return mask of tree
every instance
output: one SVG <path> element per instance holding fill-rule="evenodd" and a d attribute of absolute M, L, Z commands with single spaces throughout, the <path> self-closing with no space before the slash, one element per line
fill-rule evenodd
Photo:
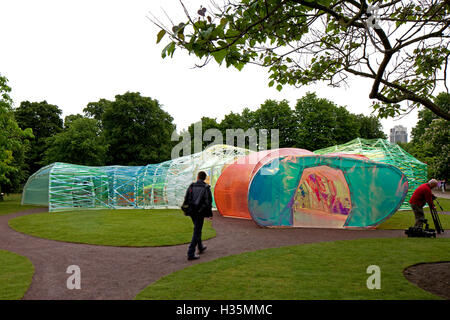
<path fill-rule="evenodd" d="M 243 109 L 242 114 L 231 112 L 226 115 L 222 121 L 218 124 L 215 118 L 201 117 L 203 136 L 208 129 L 219 129 L 225 144 L 228 130 L 240 130 L 245 137 L 245 148 L 253 148 L 249 136 L 254 133 L 256 137 L 256 148 L 262 149 L 274 147 L 271 140 L 271 129 L 278 129 L 279 147 L 295 147 L 313 150 L 347 142 L 358 137 L 370 139 L 379 138 L 386 138 L 379 120 L 373 116 L 356 115 L 347 111 L 345 107 L 339 106 L 328 100 L 319 98 L 315 93 L 308 93 L 298 100 L 294 111 L 287 100 L 277 101 L 268 99 L 256 110 L 252 111 L 248 108 Z M 187 130 L 192 138 L 194 134 L 194 125 L 199 123 L 192 123 Z M 205 140 L 202 144 L 202 150 L 211 143 Z M 266 136 L 261 136 L 262 131 L 266 131 Z M 235 136 L 238 143 L 242 142 Z M 267 144 L 263 146 L 264 138 Z M 191 151 L 194 145 L 192 141 Z M 237 145 L 235 140 L 232 144 Z"/>
<path fill-rule="evenodd" d="M 418 121 L 416 125 L 412 130 L 413 142 L 421 140 L 422 135 L 424 134 L 426 129 L 429 128 L 433 120 L 439 118 L 428 109 L 423 109 L 418 112 Z M 440 108 L 448 112 L 450 111 L 450 94 L 445 92 L 441 92 L 435 97 L 434 101 Z"/>
<path fill-rule="evenodd" d="M 349 112 L 345 107 L 341 106 L 336 106 L 334 113 L 335 113 L 335 119 L 336 127 L 332 130 L 332 134 L 337 144 L 341 144 L 349 141 L 355 138 L 360 136 L 360 130 L 361 126 L 356 115 Z"/>
<path fill-rule="evenodd" d="M 450 146 L 449 142 L 450 132 L 450 126 L 449 122 L 442 119 L 434 119 L 431 124 L 430 127 L 426 129 L 422 137 L 421 142 L 417 145 L 416 150 L 419 149 L 423 161 L 428 164 L 428 176 L 431 178 L 443 179 L 444 178 L 448 181 L 450 174 Z"/>
<path fill-rule="evenodd" d="M 47 147 L 44 153 L 43 164 L 49 164 L 55 162 L 63 162 L 83 165 L 96 166 L 100 166 L 105 165 L 106 152 L 108 147 L 101 133 L 99 121 L 95 119 L 84 118 L 79 115 L 66 117 L 65 126 L 63 131 L 54 135 L 47 140 Z"/>
<path fill-rule="evenodd" d="M 247 108 L 245 108 L 242 113 L 242 114 L 230 112 L 229 114 L 226 114 L 220 124 L 221 131 L 225 133 L 227 129 L 241 129 L 246 130 L 254 126 L 254 113 Z"/>
<path fill-rule="evenodd" d="M 450 114 L 437 106 L 430 97 L 439 85 L 447 86 L 447 66 L 450 53 L 449 44 L 450 7 L 448 0 L 401 0 L 387 1 L 365 0 L 360 1 L 348 0 L 225 0 L 221 6 L 212 1 L 212 12 L 202 7 L 194 15 L 190 14 L 185 5 L 181 2 L 186 14 L 186 19 L 170 28 L 154 17 L 152 21 L 161 29 L 157 36 L 157 43 L 168 33 L 171 42 L 162 50 L 162 57 L 172 56 L 177 47 L 184 49 L 201 59 L 205 59 L 204 65 L 212 59 L 221 65 L 224 61 L 227 67 L 233 66 L 240 70 L 249 63 L 269 68 L 270 87 L 276 84 L 279 91 L 285 85 L 302 86 L 325 80 L 330 85 L 336 87 L 346 83 L 349 76 L 366 78 L 372 81 L 369 97 L 378 101 L 373 106 L 380 117 L 396 116 L 418 106 L 423 106 L 444 119 L 450 120 Z M 405 110 L 401 105 L 402 101 L 408 105 Z"/>
<path fill-rule="evenodd" d="M 272 148 L 272 129 L 278 129 L 279 147 L 291 147 L 294 143 L 295 139 L 292 134 L 296 129 L 296 125 L 293 112 L 287 100 L 278 102 L 274 100 L 266 100 L 257 110 L 253 111 L 245 107 L 241 114 L 231 112 L 223 117 L 225 118 L 219 123 L 214 119 L 206 117 L 201 117 L 202 129 L 202 138 L 208 129 L 219 129 L 223 143 L 228 143 L 237 146 L 252 149 L 258 148 L 267 149 Z M 194 127 L 196 123 L 193 123 L 187 128 L 192 138 L 194 135 Z M 209 145 L 213 141 L 203 141 L 202 146 L 202 150 Z M 261 137 L 261 131 L 266 131 L 267 137 Z M 194 144 L 192 141 L 192 148 Z M 264 142 L 267 142 L 265 146 Z"/>
<path fill-rule="evenodd" d="M 101 123 L 106 143 L 108 143 L 107 160 L 107 164 L 124 165 L 145 165 L 151 163 L 159 163 L 170 159 L 171 155 L 171 149 L 174 144 L 171 140 L 172 133 L 175 129 L 172 117 L 162 109 L 158 101 L 148 97 L 141 96 L 139 92 L 127 92 L 124 94 L 115 96 L 115 101 L 109 101 L 102 98 L 97 104 L 101 104 L 103 111 L 98 113 L 90 113 L 97 118 L 101 118 Z"/>
<path fill-rule="evenodd" d="M 375 139 L 380 138 L 385 139 L 387 138 L 386 134 L 382 131 L 382 126 L 378 118 L 374 116 L 366 116 L 362 114 L 358 114 L 360 115 L 356 115 L 357 121 L 358 122 L 360 126 L 359 133 L 358 137 L 368 139 Z"/>
<path fill-rule="evenodd" d="M 112 102 L 106 99 L 101 99 L 97 102 L 90 102 L 83 110 L 86 116 L 89 117 L 93 118 L 100 121 L 100 125 L 105 110 L 107 106 Z"/>
<path fill-rule="evenodd" d="M 21 182 L 26 178 L 25 153 L 29 145 L 28 139 L 33 138 L 31 129 L 22 130 L 17 123 L 15 119 L 12 107 L 13 102 L 9 95 L 11 89 L 8 85 L 8 80 L 0 74 L 0 191 L 10 192 L 19 190 Z"/>
<path fill-rule="evenodd" d="M 73 114 L 65 117 L 64 122 L 64 128 L 68 128 L 74 120 L 81 119 L 86 118 L 83 115 L 79 114 Z M 97 123 L 100 124 L 100 121 Z"/>
<path fill-rule="evenodd" d="M 38 170 L 42 166 L 43 154 L 46 148 L 46 140 L 56 134 L 62 131 L 63 127 L 63 121 L 61 118 L 62 111 L 58 106 L 50 104 L 45 101 L 35 102 L 23 101 L 18 108 L 14 110 L 15 116 L 19 125 L 22 129 L 31 128 L 35 139 L 31 142 L 30 149 L 26 155 L 28 167 L 32 173 Z"/>
<path fill-rule="evenodd" d="M 347 142 L 359 136 L 360 127 L 355 115 L 351 114 L 343 107 L 339 107 L 327 99 L 319 98 L 313 93 L 307 93 L 305 96 L 298 100 L 295 109 L 295 116 L 298 122 L 298 126 L 296 138 L 296 147 L 313 151 L 319 149 Z"/>
<path fill-rule="evenodd" d="M 410 142 L 396 142 L 396 144 L 408 153 L 414 156 L 415 152 L 415 149 L 413 144 L 410 140 Z"/>
<path fill-rule="evenodd" d="M 220 127 L 215 118 L 202 117 L 199 122 L 192 123 L 187 130 L 190 135 L 191 141 L 191 153 L 198 152 L 195 147 L 195 139 L 199 139 L 201 142 L 201 150 L 203 150 L 212 143 L 218 143 L 213 136 L 209 141 L 209 137 L 205 137 L 205 132 L 209 129 L 215 129 L 220 130 Z M 222 138 L 224 139 L 225 133 L 221 131 Z M 220 145 L 223 141 L 219 141 Z M 201 131 L 199 130 L 201 125 Z M 195 135 L 198 134 L 198 136 Z"/>
<path fill-rule="evenodd" d="M 428 164 L 428 174 L 429 178 L 448 179 L 450 175 L 450 146 L 449 142 L 450 130 L 450 126 L 449 122 L 435 116 L 431 111 L 426 109 L 419 111 L 418 116 L 419 120 L 416 125 L 412 130 L 413 139 L 406 147 L 408 152 L 415 156 L 419 160 Z M 450 94 L 441 92 L 435 99 L 435 102 L 441 109 L 450 111 Z"/>
<path fill-rule="evenodd" d="M 267 135 L 268 139 L 267 148 L 272 148 L 271 130 L 275 129 L 279 130 L 279 148 L 290 147 L 294 144 L 295 140 L 294 132 L 295 132 L 298 126 L 295 120 L 293 109 L 292 111 L 287 100 L 283 100 L 279 102 L 272 100 L 266 100 L 253 114 L 254 127 L 257 132 L 259 137 L 259 142 L 261 139 L 260 130 L 268 130 Z"/>

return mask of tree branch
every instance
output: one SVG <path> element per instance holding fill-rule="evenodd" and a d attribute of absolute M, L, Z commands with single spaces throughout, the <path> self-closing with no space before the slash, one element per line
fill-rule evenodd
<path fill-rule="evenodd" d="M 383 102 L 388 103 L 398 103 L 407 100 L 422 104 L 423 105 L 437 115 L 447 120 L 450 120 L 450 114 L 441 109 L 435 104 L 430 100 L 419 96 L 401 86 L 387 81 L 382 78 L 380 82 L 387 86 L 398 90 L 404 93 L 403 95 L 395 98 L 388 98 L 378 92 L 370 92 L 369 98 L 373 99 L 377 99 Z M 367 78 L 376 79 L 373 75 L 346 67 L 344 70 L 353 74 Z"/>

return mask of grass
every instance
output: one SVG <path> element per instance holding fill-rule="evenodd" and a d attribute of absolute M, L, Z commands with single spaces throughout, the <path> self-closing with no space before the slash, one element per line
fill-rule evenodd
<path fill-rule="evenodd" d="M 152 299 L 173 299 L 212 300 L 218 299 L 231 300 L 256 300 L 265 299 L 279 300 L 292 299 L 297 300 L 388 299 L 438 299 L 440 298 L 419 288 L 405 279 L 402 273 L 403 269 L 411 265 L 422 262 L 450 261 L 450 239 L 429 239 L 397 238 L 395 239 L 368 239 L 319 243 L 260 250 L 226 257 L 189 267 L 164 277 L 144 289 L 134 298 L 139 300 Z M 366 272 L 369 265 L 378 265 L 381 271 L 381 290 L 369 290 L 365 284 L 369 276 Z"/>
<path fill-rule="evenodd" d="M 34 268 L 31 262 L 27 258 L 5 250 L 0 250 L 0 300 L 17 300 L 22 298 L 30 286 L 34 272 Z"/>
<path fill-rule="evenodd" d="M 0 201 L 0 215 L 3 215 L 17 212 L 26 210 L 40 207 L 41 206 L 29 205 L 21 205 L 21 194 L 12 194 L 5 196 L 5 197 L 4 201 Z"/>
<path fill-rule="evenodd" d="M 438 201 L 444 211 L 450 212 L 450 199 L 442 198 L 437 198 Z M 437 204 L 436 206 L 439 211 L 440 211 L 440 208 Z"/>
<path fill-rule="evenodd" d="M 98 245 L 142 247 L 147 246 L 163 246 L 183 244 L 191 241 L 193 229 L 192 220 L 188 217 L 184 216 L 181 210 L 159 210 L 93 210 L 35 214 L 18 217 L 9 221 L 10 227 L 17 231 L 42 238 L 68 242 L 92 244 Z M 202 239 L 213 238 L 216 234 L 209 220 L 205 220 Z"/>
<path fill-rule="evenodd" d="M 411 209 L 406 211 L 397 211 L 394 215 L 379 226 L 378 229 L 406 229 L 414 225 L 415 221 L 414 213 Z M 439 216 L 443 229 L 446 230 L 450 229 L 450 215 L 446 214 L 439 214 Z M 450 212 L 450 199 L 437 198 L 444 211 Z M 428 221 L 430 228 L 434 228 L 433 221 L 428 207 L 424 209 L 425 217 Z M 437 206 L 438 212 L 441 211 L 439 206 Z"/>

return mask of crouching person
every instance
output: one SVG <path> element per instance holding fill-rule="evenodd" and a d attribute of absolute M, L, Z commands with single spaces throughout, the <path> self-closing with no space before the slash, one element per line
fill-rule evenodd
<path fill-rule="evenodd" d="M 411 207 L 414 213 L 415 217 L 415 223 L 414 227 L 422 228 L 425 219 L 424 212 L 423 208 L 426 203 L 429 205 L 430 209 L 435 207 L 433 201 L 433 195 L 431 191 L 434 187 L 436 187 L 438 183 L 436 179 L 432 179 L 427 183 L 425 183 L 419 186 L 414 192 L 409 201 Z"/>

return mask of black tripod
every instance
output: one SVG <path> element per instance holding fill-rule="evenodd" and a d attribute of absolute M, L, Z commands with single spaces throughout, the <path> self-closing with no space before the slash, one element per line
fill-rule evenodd
<path fill-rule="evenodd" d="M 444 232 L 439 216 L 436 209 L 434 208 L 430 208 L 431 213 L 434 225 L 435 225 L 435 229 L 438 234 L 440 234 Z M 436 204 L 437 203 L 443 213 L 443 209 L 437 199 L 435 199 Z"/>

